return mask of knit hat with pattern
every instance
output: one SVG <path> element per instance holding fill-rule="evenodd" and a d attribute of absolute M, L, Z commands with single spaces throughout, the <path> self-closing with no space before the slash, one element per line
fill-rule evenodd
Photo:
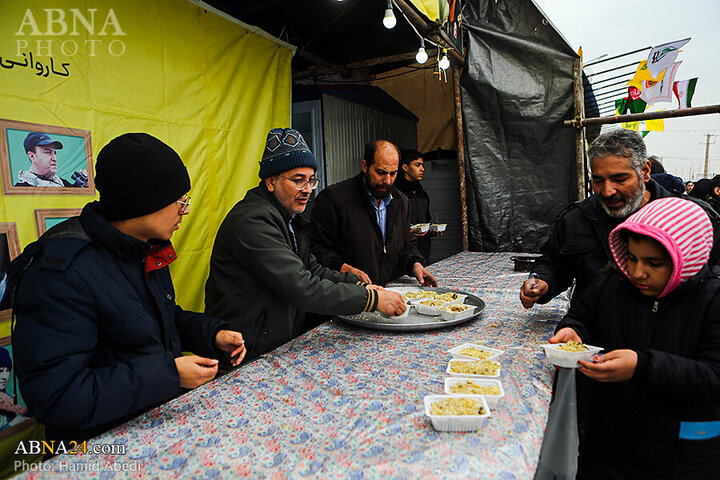
<path fill-rule="evenodd" d="M 268 134 L 266 142 L 266 146 L 260 164 L 259 178 L 264 179 L 298 167 L 308 167 L 317 170 L 317 161 L 315 157 L 308 147 L 301 134 L 296 130 L 288 128 L 284 129 L 278 128 L 273 128 Z"/>

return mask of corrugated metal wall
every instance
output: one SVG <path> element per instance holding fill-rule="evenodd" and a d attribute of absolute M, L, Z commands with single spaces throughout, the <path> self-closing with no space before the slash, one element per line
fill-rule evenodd
<path fill-rule="evenodd" d="M 447 228 L 443 236 L 433 237 L 431 243 L 431 253 L 429 262 L 433 263 L 462 251 L 461 212 L 460 205 L 458 168 L 456 154 L 455 157 L 431 160 L 425 159 L 425 174 L 422 181 L 423 186 L 428 194 L 430 201 L 430 211 L 433 222 L 447 224 Z"/>
<path fill-rule="evenodd" d="M 360 162 L 362 158 L 364 146 L 368 141 L 383 139 L 392 141 L 401 148 L 417 148 L 417 122 L 379 111 L 375 109 L 329 95 L 323 94 L 323 116 L 325 140 L 325 155 L 327 178 L 327 184 L 330 185 L 355 175 L 360 171 Z"/>

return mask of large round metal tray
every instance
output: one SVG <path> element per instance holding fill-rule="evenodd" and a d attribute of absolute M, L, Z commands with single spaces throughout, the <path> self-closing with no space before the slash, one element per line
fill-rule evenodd
<path fill-rule="evenodd" d="M 343 315 L 337 317 L 348 323 L 361 327 L 378 330 L 407 332 L 411 332 L 446 328 L 474 320 L 483 311 L 485 304 L 483 300 L 478 297 L 459 290 L 445 288 L 421 287 L 424 290 L 432 290 L 440 293 L 451 292 L 467 295 L 463 303 L 477 306 L 475 313 L 468 317 L 455 320 L 443 320 L 441 316 L 431 316 L 420 314 L 413 307 L 406 318 L 395 318 L 386 316 L 378 312 L 365 312 L 355 315 Z M 420 287 L 390 287 L 389 290 L 401 292 L 406 291 L 417 291 Z"/>

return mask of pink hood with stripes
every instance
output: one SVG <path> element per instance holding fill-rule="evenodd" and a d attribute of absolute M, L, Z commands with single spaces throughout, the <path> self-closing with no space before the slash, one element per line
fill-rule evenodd
<path fill-rule="evenodd" d="M 627 266 L 627 243 L 621 238 L 620 231 L 627 230 L 650 237 L 660 242 L 669 253 L 673 263 L 673 272 L 668 283 L 658 298 L 664 297 L 688 279 L 697 274 L 708 261 L 713 242 L 713 229 L 709 218 L 701 207 L 690 201 L 675 197 L 658 199 L 649 203 L 618 226 L 610 233 L 609 240 L 610 246 L 615 262 L 623 273 L 630 279 Z"/>

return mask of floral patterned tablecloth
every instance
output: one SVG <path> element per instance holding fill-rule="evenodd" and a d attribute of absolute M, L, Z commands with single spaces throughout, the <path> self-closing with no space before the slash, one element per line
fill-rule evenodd
<path fill-rule="evenodd" d="M 68 478 L 170 478 L 199 479 L 244 477 L 256 479 L 311 478 L 386 479 L 531 479 L 538 459 L 547 414 L 553 370 L 547 363 L 539 346 L 547 340 L 566 306 L 559 298 L 533 312 L 524 311 L 518 300 L 519 288 L 526 275 L 513 271 L 509 253 L 476 253 L 464 252 L 430 266 L 441 285 L 476 294 L 486 302 L 486 308 L 477 319 L 452 329 L 413 333 L 382 332 L 351 326 L 337 320 L 328 322 L 264 356 L 92 440 L 89 444 L 125 444 L 126 455 L 57 456 L 28 475 L 33 478 L 47 475 Z M 501 379 L 506 393 L 481 432 L 447 433 L 435 431 L 423 411 L 423 396 L 442 392 L 449 349 L 469 341 L 504 350 Z M 399 283 L 414 283 L 408 277 Z"/>

